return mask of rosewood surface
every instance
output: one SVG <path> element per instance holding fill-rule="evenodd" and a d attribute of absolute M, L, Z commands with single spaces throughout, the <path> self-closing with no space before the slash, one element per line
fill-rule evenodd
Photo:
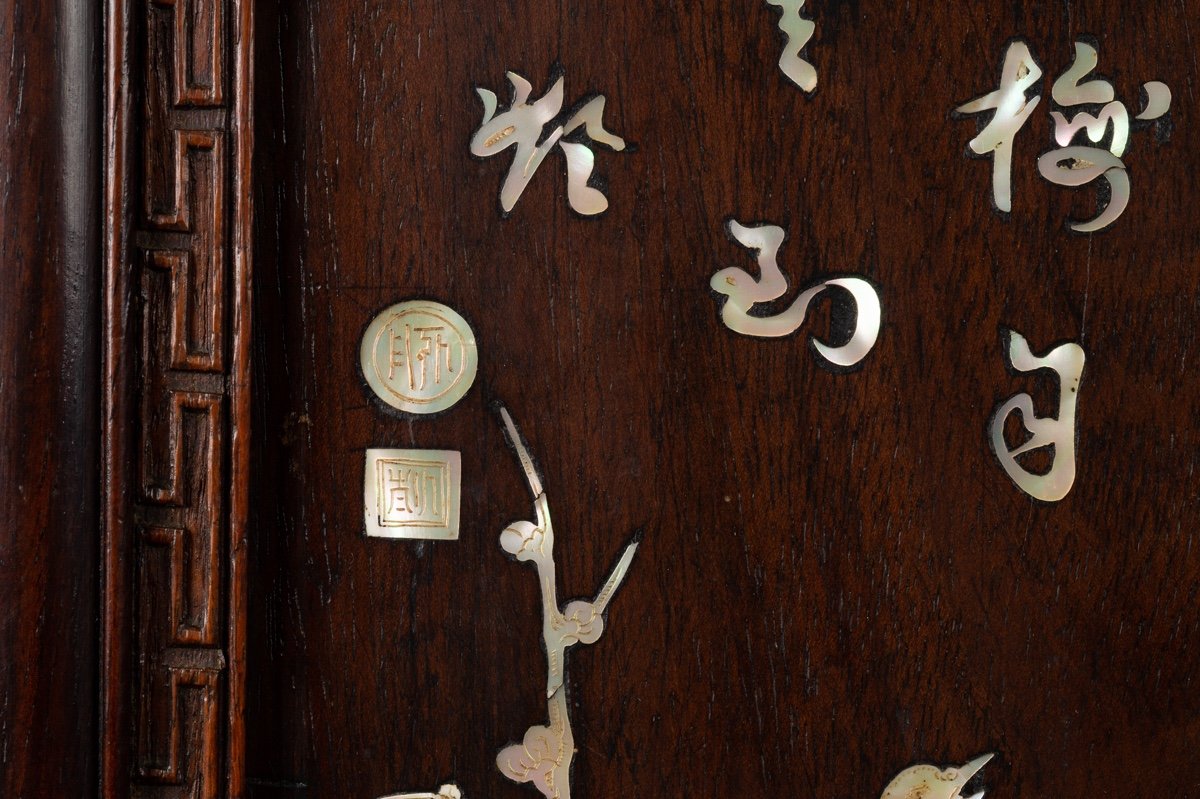
<path fill-rule="evenodd" d="M 320 2 L 262 4 L 257 34 L 254 415 L 248 634 L 247 778 L 251 796 L 369 797 L 456 781 L 470 797 L 536 797 L 496 771 L 495 753 L 545 717 L 536 582 L 497 545 L 503 525 L 530 512 L 519 469 L 487 404 L 502 398 L 528 437 L 554 505 L 560 586 L 568 596 L 591 591 L 636 528 L 646 537 L 597 645 L 572 654 L 567 686 L 576 730 L 575 795 L 784 795 L 873 799 L 900 769 L 916 761 L 957 762 L 994 750 L 982 781 L 997 798 L 1198 795 L 1200 609 L 1197 384 L 1200 126 L 1195 113 L 1200 9 L 1195 2 L 925 3 L 816 2 L 805 4 L 818 29 L 807 51 L 821 82 L 808 98 L 781 77 L 776 11 L 764 3 Z M 752 264 L 722 229 L 727 217 L 780 223 L 790 233 L 780 259 L 794 287 L 828 272 L 860 272 L 880 287 L 885 317 L 880 342 L 857 372 L 836 375 L 818 366 L 804 337 L 838 322 L 828 300 L 800 337 L 774 342 L 736 337 L 721 325 L 707 279 L 719 266 Z M 1072 236 L 1065 220 L 1093 211 L 1096 190 L 1055 187 L 1037 176 L 1036 158 L 1051 147 L 1048 90 L 1085 34 L 1098 40 L 1102 71 L 1136 112 L 1141 82 L 1162 79 L 1176 92 L 1170 129 L 1135 132 L 1126 158 L 1134 190 L 1129 210 L 1109 233 Z M 529 77 L 538 98 L 561 68 L 569 104 L 593 91 L 607 95 L 606 126 L 637 146 L 629 153 L 596 152 L 611 210 L 595 220 L 568 211 L 562 162 L 550 156 L 507 219 L 497 201 L 509 158 L 472 159 L 467 145 L 483 113 L 474 86 L 508 94 L 507 69 Z M 473 324 L 481 351 L 479 384 L 457 408 L 430 420 L 397 416 L 371 399 L 355 366 L 360 333 L 377 310 L 414 295 L 450 303 Z M 1038 351 L 1074 339 L 1088 352 L 1079 405 L 1079 481 L 1063 503 L 1040 505 L 1016 490 L 988 449 L 985 426 L 994 407 L 1030 388 L 1048 413 L 1054 391 L 1004 368 L 1000 328 L 1019 329 Z M 454 544 L 387 542 L 362 537 L 362 451 L 372 446 L 460 449 L 463 454 L 462 538 Z M 1012 216 L 991 209 L 991 162 L 966 155 L 977 121 L 951 118 L 952 108 L 995 87 L 1007 41 L 1025 37 L 1046 73 L 1042 105 L 1015 144 Z"/>
<path fill-rule="evenodd" d="M 977 782 L 992 797 L 1200 796 L 1200 539 L 1198 350 L 1200 6 L 1194 1 L 925 4 L 809 0 L 818 88 L 807 97 L 779 73 L 778 10 L 764 2 L 697 2 L 108 0 L 96 9 L 62 0 L 0 10 L 0 60 L 10 66 L 0 111 L 0 661 L 0 797 L 366 798 L 457 782 L 468 799 L 536 799 L 534 788 L 505 780 L 494 757 L 547 715 L 537 580 L 498 546 L 504 525 L 532 515 L 521 471 L 490 405 L 503 400 L 527 437 L 554 509 L 558 587 L 564 599 L 593 592 L 636 530 L 644 536 L 598 644 L 572 650 L 565 682 L 576 743 L 574 795 L 779 795 L 871 799 L 905 766 L 996 753 Z M 1127 154 L 1133 200 L 1113 229 L 1091 237 L 1068 233 L 1065 220 L 1094 213 L 1096 188 L 1063 189 L 1037 176 L 1037 156 L 1052 148 L 1048 90 L 1082 36 L 1099 46 L 1100 70 L 1135 114 L 1142 82 L 1161 79 L 1175 92 L 1170 122 L 1135 130 Z M 786 228 L 780 263 L 793 288 L 835 273 L 858 272 L 879 287 L 884 313 L 880 342 L 857 370 L 836 374 L 817 364 L 807 337 L 846 332 L 845 307 L 826 295 L 799 335 L 774 342 L 738 337 L 722 326 L 708 279 L 719 267 L 754 265 L 723 228 L 729 217 Z M 476 86 L 508 96 L 507 69 L 529 78 L 537 98 L 562 73 L 568 105 L 602 92 L 606 127 L 633 145 L 619 154 L 598 146 L 596 172 L 612 207 L 594 220 L 569 210 L 561 154 L 550 155 L 507 218 L 498 201 L 510 155 L 475 160 L 467 147 L 483 113 Z M 428 419 L 402 416 L 372 398 L 357 368 L 359 337 L 376 311 L 411 296 L 445 301 L 471 322 L 481 351 L 478 383 L 457 407 Z M 1004 368 L 1001 329 L 1018 329 L 1039 352 L 1068 339 L 1084 346 L 1075 489 L 1055 506 L 1032 502 L 1011 483 L 987 446 L 986 423 L 999 402 L 1029 390 L 1044 413 L 1056 403 L 1052 384 Z M 382 541 L 362 535 L 362 463 L 366 447 L 459 449 L 463 465 L 462 534 L 457 542 Z M 1045 71 L 1042 104 L 1015 141 L 1012 214 L 991 209 L 991 161 L 968 156 L 977 123 L 950 110 L 996 86 L 1006 43 L 1020 35 Z"/>

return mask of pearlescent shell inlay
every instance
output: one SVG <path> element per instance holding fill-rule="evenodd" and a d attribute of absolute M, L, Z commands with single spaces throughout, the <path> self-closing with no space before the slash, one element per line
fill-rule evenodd
<path fill-rule="evenodd" d="M 415 539 L 455 540 L 459 537 L 461 493 L 461 455 L 458 451 L 372 448 L 366 450 L 364 474 L 364 517 L 366 536 L 371 537 Z"/>
<path fill-rule="evenodd" d="M 919 764 L 906 769 L 894 778 L 881 795 L 881 799 L 983 799 L 985 791 L 980 791 L 964 798 L 961 793 L 968 783 L 992 758 L 994 754 L 986 754 L 957 767 L 940 768 L 930 764 Z"/>
<path fill-rule="evenodd" d="M 473 332 L 465 320 L 451 308 L 433 301 L 416 300 L 399 303 L 386 309 L 371 322 L 362 339 L 360 354 L 362 373 L 374 393 L 387 404 L 402 411 L 417 414 L 431 414 L 450 408 L 464 396 L 474 382 L 478 364 L 478 355 Z"/>

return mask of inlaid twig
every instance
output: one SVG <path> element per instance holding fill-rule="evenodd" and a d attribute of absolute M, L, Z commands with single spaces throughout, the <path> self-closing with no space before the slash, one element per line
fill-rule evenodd
<path fill-rule="evenodd" d="M 504 748 L 497 757 L 497 766 L 504 775 L 517 782 L 531 782 L 546 799 L 570 799 L 569 770 L 574 751 L 574 743 L 563 683 L 566 652 L 575 644 L 594 644 L 603 633 L 607 606 L 624 579 L 638 546 L 638 536 L 629 544 L 593 600 L 573 600 L 560 609 L 558 604 L 555 566 L 553 560 L 554 531 L 546 495 L 524 442 L 507 410 L 501 406 L 499 410 L 508 437 L 516 451 L 533 498 L 536 521 L 517 521 L 505 528 L 500 537 L 501 548 L 520 561 L 531 561 L 537 569 L 542 596 L 543 638 L 548 661 L 546 688 L 549 724 L 531 726 L 520 742 Z"/>

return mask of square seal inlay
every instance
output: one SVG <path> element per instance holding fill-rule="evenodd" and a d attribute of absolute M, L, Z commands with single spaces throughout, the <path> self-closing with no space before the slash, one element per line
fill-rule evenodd
<path fill-rule="evenodd" d="M 372 537 L 448 540 L 458 539 L 461 477 L 461 455 L 458 451 L 394 449 L 373 449 L 366 450 L 364 481 L 364 514 L 366 535 Z"/>

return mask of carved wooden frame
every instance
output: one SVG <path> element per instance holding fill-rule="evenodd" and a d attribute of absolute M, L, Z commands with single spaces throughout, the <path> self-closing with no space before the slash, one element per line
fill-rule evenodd
<path fill-rule="evenodd" d="M 102 601 L 100 795 L 104 797 L 238 797 L 244 793 L 245 575 L 249 426 L 253 0 L 105 0 L 104 140 L 104 363 L 102 393 Z"/>

